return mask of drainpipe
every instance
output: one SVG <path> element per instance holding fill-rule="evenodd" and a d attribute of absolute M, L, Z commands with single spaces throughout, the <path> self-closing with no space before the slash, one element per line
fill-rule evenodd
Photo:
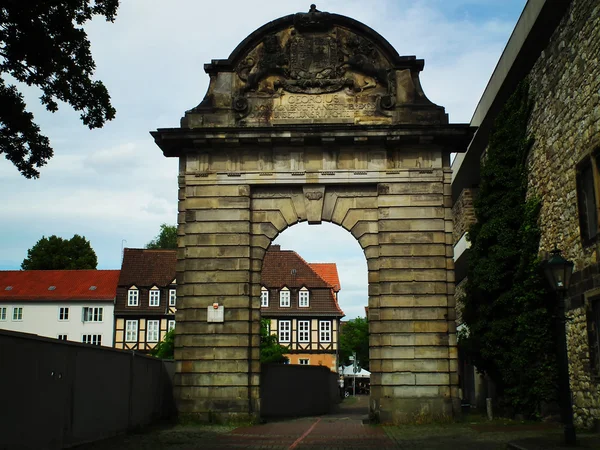
<path fill-rule="evenodd" d="M 248 409 L 249 415 L 253 415 L 252 394 L 252 340 L 253 310 L 252 303 L 253 299 L 252 292 L 252 284 L 249 283 L 250 288 L 249 297 L 249 310 L 250 312 L 248 322 L 249 326 L 248 337 L 248 354 L 247 358 L 248 366 Z"/>

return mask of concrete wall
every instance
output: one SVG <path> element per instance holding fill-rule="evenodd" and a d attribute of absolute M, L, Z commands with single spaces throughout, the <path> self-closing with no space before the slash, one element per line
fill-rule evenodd
<path fill-rule="evenodd" d="M 112 347 L 113 343 L 114 313 L 114 301 L 61 302 L 49 301 L 42 302 L 20 301 L 2 302 L 0 308 L 7 308 L 6 320 L 0 320 L 0 329 L 35 334 L 56 339 L 60 335 L 67 335 L 67 340 L 75 342 L 82 342 L 83 335 L 101 335 L 101 346 Z M 103 307 L 103 320 L 99 322 L 82 322 L 82 311 L 84 307 Z M 13 310 L 16 306 L 23 308 L 23 318 L 19 321 L 13 320 Z M 67 320 L 59 320 L 59 308 L 69 308 L 69 315 Z"/>
<path fill-rule="evenodd" d="M 310 416 L 329 413 L 335 405 L 340 402 L 339 390 L 337 381 L 338 377 L 326 367 L 276 364 L 263 364 L 261 368 L 260 392 L 261 400 L 261 416 L 266 418 Z"/>
<path fill-rule="evenodd" d="M 175 414 L 170 377 L 174 371 L 166 368 L 167 363 L 157 359 L 117 350 L 38 337 L 31 335 L 0 330 L 0 386 L 3 386 L 2 403 L 3 417 L 0 423 L 0 448 L 21 449 L 58 449 L 104 438 L 142 426 Z"/>

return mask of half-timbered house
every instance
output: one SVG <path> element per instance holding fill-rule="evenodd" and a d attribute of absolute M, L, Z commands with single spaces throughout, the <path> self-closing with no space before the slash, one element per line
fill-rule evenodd
<path fill-rule="evenodd" d="M 344 314 L 339 306 L 337 298 L 340 286 L 336 265 L 332 263 L 309 264 L 294 251 L 282 250 L 279 245 L 271 245 L 264 258 L 261 276 L 261 317 L 269 320 L 270 332 L 277 335 L 280 344 L 288 347 L 290 351 L 287 355 L 291 364 L 320 365 L 328 367 L 336 372 L 339 335 L 339 323 Z"/>
<path fill-rule="evenodd" d="M 175 274 L 176 254 L 175 250 L 154 250 L 125 248 L 124 252 L 120 276 L 117 288 L 115 308 L 115 331 L 114 344 L 116 348 L 134 350 L 141 352 L 149 352 L 164 338 L 165 334 L 175 326 L 176 296 L 176 285 Z"/>

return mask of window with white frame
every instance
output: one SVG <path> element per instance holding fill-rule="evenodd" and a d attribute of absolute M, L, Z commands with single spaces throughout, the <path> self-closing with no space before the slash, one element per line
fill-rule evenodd
<path fill-rule="evenodd" d="M 290 307 L 290 292 L 288 288 L 283 288 L 280 292 L 280 307 Z"/>
<path fill-rule="evenodd" d="M 269 292 L 266 287 L 262 287 L 261 290 L 261 307 L 268 307 L 269 305 Z"/>
<path fill-rule="evenodd" d="M 125 341 L 128 342 L 137 342 L 138 334 L 138 321 L 136 320 L 127 320 L 126 323 L 126 328 Z"/>
<path fill-rule="evenodd" d="M 159 340 L 160 328 L 160 321 L 158 320 L 148 320 L 147 323 L 147 332 L 146 334 L 147 338 L 147 342 L 158 342 Z"/>
<path fill-rule="evenodd" d="M 69 319 L 69 307 L 60 307 L 59 310 L 59 320 L 61 321 L 65 321 Z"/>
<path fill-rule="evenodd" d="M 331 321 L 320 321 L 319 324 L 319 338 L 320 342 L 331 342 Z"/>
<path fill-rule="evenodd" d="M 128 301 L 127 306 L 139 306 L 139 290 L 135 287 L 133 287 L 128 290 Z"/>
<path fill-rule="evenodd" d="M 103 322 L 103 307 L 83 307 L 83 322 Z"/>
<path fill-rule="evenodd" d="M 176 289 L 169 289 L 169 306 L 176 306 Z"/>
<path fill-rule="evenodd" d="M 13 307 L 13 311 L 12 320 L 15 321 L 22 321 L 23 319 L 23 308 L 21 307 Z"/>
<path fill-rule="evenodd" d="M 298 323 L 298 342 L 302 343 L 306 343 L 310 342 L 310 321 L 306 320 L 299 320 Z"/>
<path fill-rule="evenodd" d="M 154 307 L 156 307 L 160 305 L 160 291 L 158 288 L 154 287 L 149 292 L 149 306 Z"/>
<path fill-rule="evenodd" d="M 289 320 L 280 320 L 278 323 L 278 339 L 279 343 L 288 343 L 290 342 L 291 328 L 291 321 Z"/>
<path fill-rule="evenodd" d="M 175 327 L 175 322 L 176 324 L 175 320 L 169 320 L 168 323 L 168 331 L 170 331 L 174 329 Z"/>
<path fill-rule="evenodd" d="M 67 335 L 65 334 L 59 334 L 57 338 L 60 340 L 67 340 Z"/>
<path fill-rule="evenodd" d="M 7 319 L 7 308 L 5 307 L 0 307 L 0 321 L 6 321 Z"/>
<path fill-rule="evenodd" d="M 88 335 L 83 335 L 82 340 L 83 343 L 95 345 L 101 346 L 101 336 L 100 334 L 96 334 L 92 335 L 93 334 L 86 334 Z"/>
<path fill-rule="evenodd" d="M 309 307 L 309 292 L 307 288 L 302 288 L 299 292 L 299 307 Z"/>
<path fill-rule="evenodd" d="M 302 365 L 308 365 L 310 364 L 310 360 L 305 358 L 300 358 L 299 360 L 299 364 Z"/>

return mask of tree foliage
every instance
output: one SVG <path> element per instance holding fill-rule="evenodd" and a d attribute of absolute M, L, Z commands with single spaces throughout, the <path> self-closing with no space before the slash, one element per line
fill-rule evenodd
<path fill-rule="evenodd" d="M 369 339 L 368 322 L 366 318 L 359 317 L 345 323 L 341 328 L 340 333 L 340 350 L 339 354 L 341 362 L 346 365 L 350 363 L 349 356 L 356 352 L 358 363 L 360 367 L 369 370 Z"/>
<path fill-rule="evenodd" d="M 102 127 L 105 122 L 114 118 L 115 110 L 111 104 L 108 92 L 102 82 L 92 80 L 95 64 L 90 51 L 90 43 L 82 25 L 96 15 L 104 16 L 107 21 L 114 21 L 119 0 L 62 0 L 32 1 L 4 0 L 0 9 L 0 152 L 15 165 L 22 175 L 28 178 L 39 178 L 39 169 L 54 155 L 48 138 L 40 133 L 40 129 L 34 121 L 33 113 L 28 112 L 22 95 L 14 85 L 7 84 L 7 77 L 30 86 L 34 85 L 41 89 L 41 102 L 50 112 L 57 112 L 59 101 L 65 102 L 81 113 L 81 121 L 91 129 Z"/>
<path fill-rule="evenodd" d="M 548 299 L 553 297 L 547 292 L 538 257 L 540 231 L 537 224 L 541 202 L 535 198 L 527 198 L 527 157 L 533 141 L 527 134 L 527 125 L 531 107 L 528 95 L 529 85 L 523 81 L 509 99 L 496 120 L 482 168 L 480 189 L 474 204 L 477 221 L 469 230 L 471 245 L 464 301 L 463 318 L 468 330 L 460 336 L 459 344 L 478 369 L 488 374 L 494 380 L 502 400 L 514 411 L 532 417 L 538 415 L 541 402 L 553 400 L 556 392 L 556 366 L 551 312 L 548 307 Z"/>
<path fill-rule="evenodd" d="M 43 236 L 35 245 L 28 250 L 27 258 L 22 261 L 21 268 L 24 270 L 65 270 L 88 269 L 96 269 L 97 265 L 97 257 L 89 241 L 82 236 L 76 234 L 69 240 L 53 235 L 47 238 Z"/>
<path fill-rule="evenodd" d="M 146 249 L 177 249 L 177 227 L 173 225 L 168 225 L 164 222 L 160 227 L 160 231 L 158 235 L 146 245 Z"/>
<path fill-rule="evenodd" d="M 151 350 L 150 354 L 158 358 L 165 359 L 174 359 L 174 342 L 175 330 L 173 329 L 166 333 L 164 339 L 160 342 Z"/>
<path fill-rule="evenodd" d="M 276 334 L 271 334 L 269 328 L 269 319 L 261 319 L 260 328 L 260 359 L 261 363 L 278 363 L 283 364 L 288 362 L 288 358 L 284 355 L 290 350 L 285 346 L 279 345 Z"/>

